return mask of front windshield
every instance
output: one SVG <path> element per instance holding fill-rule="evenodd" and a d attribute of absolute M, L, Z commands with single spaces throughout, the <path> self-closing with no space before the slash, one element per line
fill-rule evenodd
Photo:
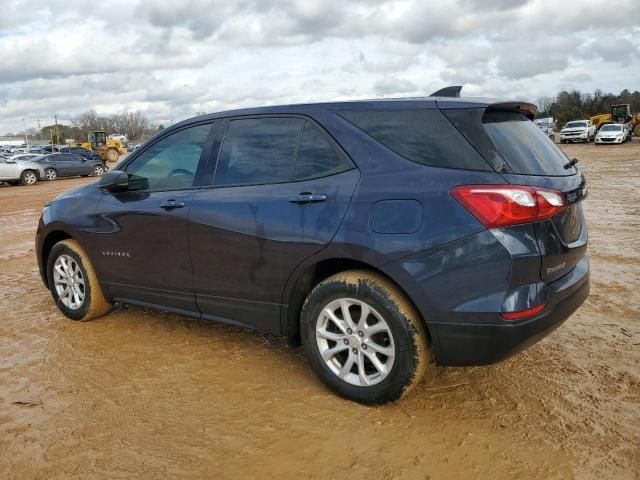
<path fill-rule="evenodd" d="M 568 122 L 565 126 L 565 128 L 577 128 L 586 127 L 586 122 Z"/>
<path fill-rule="evenodd" d="M 599 130 L 604 131 L 618 131 L 616 132 L 622 131 L 622 125 L 605 125 Z"/>

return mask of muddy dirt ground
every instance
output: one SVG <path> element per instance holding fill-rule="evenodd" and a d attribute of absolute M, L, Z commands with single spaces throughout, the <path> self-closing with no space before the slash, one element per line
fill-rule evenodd
<path fill-rule="evenodd" d="M 428 478 L 640 478 L 640 138 L 631 144 L 616 146 L 577 145 L 564 147 L 570 157 L 577 156 L 590 184 L 590 195 L 584 205 L 590 230 L 589 252 L 592 262 L 592 293 L 585 305 L 551 336 L 508 361 L 490 367 L 437 369 L 402 402 L 373 409 L 339 399 L 314 377 L 300 349 L 289 348 L 281 340 L 232 327 L 200 322 L 171 314 L 128 307 L 86 324 L 69 321 L 58 312 L 39 278 L 34 254 L 33 237 L 42 205 L 62 191 L 92 179 L 57 180 L 28 187 L 0 187 L 0 478 L 16 479 L 99 478 L 344 478 L 355 479 Z"/>

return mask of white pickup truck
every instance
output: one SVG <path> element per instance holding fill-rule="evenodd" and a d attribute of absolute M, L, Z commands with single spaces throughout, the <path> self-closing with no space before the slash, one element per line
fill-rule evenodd
<path fill-rule="evenodd" d="M 560 143 L 577 142 L 582 142 L 587 143 L 595 138 L 596 132 L 596 128 L 590 120 L 579 120 L 567 122 L 560 132 Z"/>

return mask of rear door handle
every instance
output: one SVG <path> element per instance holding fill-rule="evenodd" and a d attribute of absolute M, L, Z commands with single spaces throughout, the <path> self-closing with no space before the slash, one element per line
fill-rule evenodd
<path fill-rule="evenodd" d="M 168 200 L 161 203 L 160 204 L 161 208 L 169 210 L 177 208 L 182 208 L 186 206 L 185 202 L 172 200 Z"/>
<path fill-rule="evenodd" d="M 321 194 L 314 194 L 306 192 L 300 194 L 289 197 L 289 202 L 293 203 L 302 204 L 323 202 L 327 200 L 327 195 Z"/>

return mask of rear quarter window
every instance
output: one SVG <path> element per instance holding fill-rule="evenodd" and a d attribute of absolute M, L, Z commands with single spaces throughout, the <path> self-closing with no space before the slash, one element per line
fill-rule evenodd
<path fill-rule="evenodd" d="M 474 170 L 491 170 L 490 166 L 478 153 L 451 123 L 436 109 L 418 109 L 412 110 L 352 111 L 341 112 L 338 114 L 363 131 L 375 140 L 397 154 L 411 161 L 428 166 Z"/>

